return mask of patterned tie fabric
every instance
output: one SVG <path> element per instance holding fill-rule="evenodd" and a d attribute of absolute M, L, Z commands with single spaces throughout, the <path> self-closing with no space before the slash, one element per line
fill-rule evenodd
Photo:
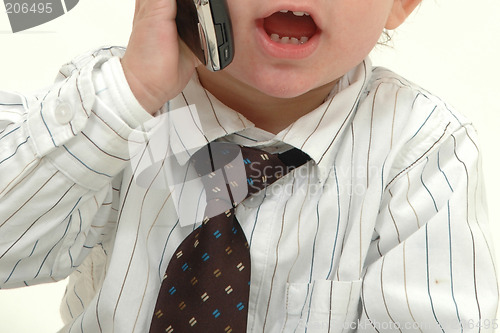
<path fill-rule="evenodd" d="M 211 143 L 196 153 L 191 159 L 198 174 L 202 179 L 206 194 L 207 206 L 203 223 L 186 238 L 176 250 L 166 270 L 155 309 L 150 329 L 150 333 L 205 332 L 241 333 L 246 332 L 249 291 L 250 285 L 250 256 L 249 245 L 243 231 L 234 214 L 235 206 L 250 195 L 263 189 L 277 180 L 291 170 L 302 165 L 310 160 L 309 156 L 296 148 L 281 154 L 273 155 L 257 149 L 222 143 Z M 241 175 L 242 170 L 234 166 L 242 161 L 246 175 Z"/>

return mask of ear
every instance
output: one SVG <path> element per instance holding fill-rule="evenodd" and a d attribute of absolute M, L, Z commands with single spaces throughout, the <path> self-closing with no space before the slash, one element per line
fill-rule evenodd
<path fill-rule="evenodd" d="M 401 25 L 420 3 L 423 0 L 394 0 L 393 6 L 392 8 L 385 26 L 386 29 L 391 30 L 395 29 Z"/>

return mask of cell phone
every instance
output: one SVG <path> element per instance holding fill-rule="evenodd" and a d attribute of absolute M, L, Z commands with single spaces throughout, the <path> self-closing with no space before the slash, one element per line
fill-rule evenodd
<path fill-rule="evenodd" d="M 231 21 L 226 0 L 177 0 L 177 10 L 176 23 L 179 36 L 207 68 L 213 71 L 221 70 L 232 62 L 234 54 L 234 46 Z"/>

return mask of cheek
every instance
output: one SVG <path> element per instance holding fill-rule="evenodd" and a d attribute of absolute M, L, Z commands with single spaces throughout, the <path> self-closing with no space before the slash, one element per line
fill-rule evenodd
<path fill-rule="evenodd" d="M 348 1 L 339 1 L 332 11 L 334 19 L 332 21 L 334 26 L 327 29 L 328 38 L 330 38 L 329 45 L 332 49 L 337 49 L 341 57 L 354 57 L 360 60 L 364 59 L 370 52 L 376 44 L 382 33 L 392 6 L 392 0 L 350 0 Z"/>
<path fill-rule="evenodd" d="M 371 51 L 376 44 L 380 35 L 360 32 L 340 36 L 338 40 L 330 45 L 331 46 L 330 50 L 331 54 L 335 54 L 336 60 L 348 66 L 347 64 L 356 65 L 368 56 Z"/>
<path fill-rule="evenodd" d="M 333 72 L 340 75 L 344 74 L 357 65 L 367 57 L 376 45 L 384 28 L 379 25 L 354 25 L 350 23 L 335 31 L 326 37 L 325 45 L 318 62 L 325 68 L 329 68 Z"/>

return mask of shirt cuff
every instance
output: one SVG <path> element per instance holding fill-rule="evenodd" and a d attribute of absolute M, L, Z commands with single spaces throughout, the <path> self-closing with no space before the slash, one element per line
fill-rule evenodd
<path fill-rule="evenodd" d="M 140 104 L 135 97 L 128 84 L 121 63 L 120 58 L 114 57 L 101 65 L 100 70 L 94 71 L 93 78 L 96 90 L 96 94 L 101 98 L 108 100 L 115 105 L 121 119 L 126 122 L 129 127 L 134 128 L 138 128 L 143 124 L 153 119 L 153 116 L 148 113 Z"/>

